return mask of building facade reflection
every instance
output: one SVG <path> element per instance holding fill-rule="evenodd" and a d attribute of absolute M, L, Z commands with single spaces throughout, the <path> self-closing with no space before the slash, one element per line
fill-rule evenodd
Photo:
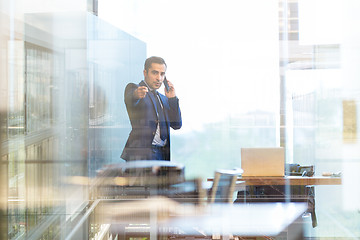
<path fill-rule="evenodd" d="M 2 1 L 1 16 L 1 92 L 1 190 L 1 239 L 65 239 L 92 200 L 97 197 L 92 194 L 91 186 L 84 184 L 69 184 L 67 180 L 73 176 L 89 177 L 94 175 L 99 168 L 118 159 L 123 143 L 121 137 L 128 128 L 125 110 L 118 106 L 118 102 L 122 97 L 123 88 L 131 77 L 142 77 L 134 71 L 141 73 L 142 65 L 138 65 L 146 55 L 146 45 L 141 41 L 118 29 L 100 20 L 93 14 L 79 8 L 77 12 L 48 11 L 35 13 L 28 13 L 19 9 L 14 10 L 15 4 Z M 82 239 L 95 234 L 96 228 L 83 233 Z M 113 134 L 109 139 L 109 132 Z"/>

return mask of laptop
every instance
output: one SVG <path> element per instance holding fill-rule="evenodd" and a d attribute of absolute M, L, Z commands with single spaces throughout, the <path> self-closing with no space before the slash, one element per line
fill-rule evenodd
<path fill-rule="evenodd" d="M 241 148 L 241 167 L 244 171 L 242 176 L 285 176 L 285 159 L 284 148 L 280 147 L 274 147 L 270 148 Z"/>

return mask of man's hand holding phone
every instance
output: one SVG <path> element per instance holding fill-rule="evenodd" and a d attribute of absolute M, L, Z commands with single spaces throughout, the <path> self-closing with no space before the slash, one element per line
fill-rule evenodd
<path fill-rule="evenodd" d="M 171 98 L 175 97 L 176 95 L 175 90 L 173 84 L 169 81 L 167 80 L 166 75 L 163 82 L 164 83 L 165 89 L 165 93 L 166 97 Z"/>
<path fill-rule="evenodd" d="M 167 78 L 166 77 L 165 75 L 164 80 L 163 82 L 165 87 L 166 92 L 169 92 L 170 89 Z"/>

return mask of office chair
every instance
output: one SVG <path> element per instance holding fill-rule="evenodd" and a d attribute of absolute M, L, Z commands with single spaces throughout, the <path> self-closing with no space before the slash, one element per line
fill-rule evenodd
<path fill-rule="evenodd" d="M 210 190 L 208 200 L 209 203 L 232 203 L 233 199 L 233 195 L 237 179 L 237 177 L 241 175 L 243 171 L 242 169 L 235 169 L 233 170 L 216 170 L 215 172 L 215 176 L 213 182 L 213 184 Z"/>

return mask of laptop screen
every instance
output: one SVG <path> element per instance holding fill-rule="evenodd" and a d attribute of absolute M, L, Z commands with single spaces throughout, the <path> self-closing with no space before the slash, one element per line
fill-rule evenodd
<path fill-rule="evenodd" d="M 241 167 L 244 172 L 242 176 L 285 176 L 285 159 L 284 148 L 280 147 L 272 147 L 270 148 L 241 148 Z"/>

